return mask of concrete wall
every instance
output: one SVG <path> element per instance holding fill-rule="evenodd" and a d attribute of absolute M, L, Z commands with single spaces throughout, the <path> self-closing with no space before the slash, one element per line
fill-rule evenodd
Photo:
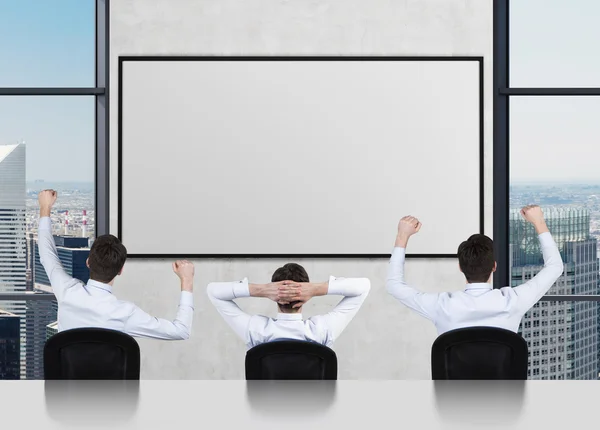
<path fill-rule="evenodd" d="M 119 0 L 111 2 L 111 82 L 111 232 L 117 233 L 117 71 L 119 55 L 205 54 L 258 55 L 476 55 L 485 57 L 485 200 L 486 234 L 492 236 L 492 0 L 333 0 L 325 1 L 253 0 Z M 409 311 L 387 294 L 384 287 L 387 265 L 385 260 L 311 260 L 300 260 L 313 280 L 324 280 L 331 274 L 344 277 L 365 276 L 371 278 L 372 290 L 363 307 L 333 348 L 339 356 L 339 379 L 428 379 L 430 346 L 437 335 L 432 324 Z M 206 283 L 216 280 L 236 280 L 247 275 L 253 282 L 268 282 L 271 274 L 284 260 L 225 259 L 196 261 L 196 310 L 192 338 L 183 342 L 140 341 L 143 356 L 142 379 L 242 379 L 245 348 L 211 306 L 205 294 Z M 171 261 L 148 261 L 136 260 L 127 262 L 123 276 L 116 281 L 115 292 L 120 298 L 134 301 L 147 311 L 159 316 L 171 318 L 175 315 L 179 292 L 177 279 L 170 269 Z M 457 260 L 409 260 L 406 268 L 408 281 L 427 291 L 443 291 L 463 288 L 464 279 L 458 270 Z M 240 304 L 248 311 L 275 315 L 275 304 L 265 300 L 249 299 Z M 306 305 L 305 316 L 323 312 L 339 299 L 325 296 Z M 160 209 L 160 195 L 157 200 L 148 204 L 148 211 Z M 193 214 L 180 214 L 189 222 L 193 229 Z M 460 211 L 461 207 L 449 207 L 440 211 Z M 390 232 L 390 250 L 393 245 L 394 232 Z"/>

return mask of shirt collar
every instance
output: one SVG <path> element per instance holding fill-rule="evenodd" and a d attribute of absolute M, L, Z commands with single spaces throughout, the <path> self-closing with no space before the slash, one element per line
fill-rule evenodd
<path fill-rule="evenodd" d="M 466 285 L 465 290 L 465 291 L 474 290 L 485 290 L 485 289 L 489 290 L 493 289 L 493 285 L 489 283 L 470 283 Z"/>
<path fill-rule="evenodd" d="M 294 321 L 298 320 L 302 320 L 302 314 L 300 313 L 278 313 L 276 319 L 279 320 Z"/>
<path fill-rule="evenodd" d="M 97 281 L 90 279 L 89 278 L 87 285 L 91 287 L 92 287 L 106 291 L 110 293 L 112 293 L 112 289 L 110 285 Z"/>

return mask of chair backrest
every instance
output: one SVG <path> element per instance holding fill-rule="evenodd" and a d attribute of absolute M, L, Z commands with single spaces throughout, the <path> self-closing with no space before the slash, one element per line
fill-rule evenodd
<path fill-rule="evenodd" d="M 332 349 L 317 343 L 304 341 L 291 341 L 284 340 L 265 343 L 254 347 L 247 352 L 245 363 L 246 380 L 337 380 L 337 356 Z"/>
<path fill-rule="evenodd" d="M 432 347 L 431 357 L 432 379 L 438 380 L 527 380 L 528 354 L 527 342 L 518 334 L 505 329 L 490 327 L 471 327 L 453 330 L 440 335 L 435 341 Z"/>
<path fill-rule="evenodd" d="M 140 372 L 140 352 L 139 345 L 133 337 L 119 331 L 100 328 L 78 328 L 60 332 L 51 337 L 45 344 L 44 353 L 44 367 L 45 379 L 52 380 L 139 380 Z"/>

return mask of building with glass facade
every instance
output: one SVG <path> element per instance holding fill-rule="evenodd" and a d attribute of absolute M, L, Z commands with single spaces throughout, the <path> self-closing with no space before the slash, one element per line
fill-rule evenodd
<path fill-rule="evenodd" d="M 63 267 L 67 274 L 86 283 L 89 279 L 89 270 L 86 263 L 90 250 L 88 246 L 89 242 L 89 238 L 69 236 L 54 236 L 58 255 Z M 50 282 L 40 260 L 38 244 L 36 239 L 35 243 L 34 260 L 34 277 L 36 289 L 41 286 L 50 286 Z"/>
<path fill-rule="evenodd" d="M 0 380 L 16 380 L 20 379 L 21 370 L 20 369 L 20 319 L 17 315 L 1 310 L 0 311 Z"/>
<path fill-rule="evenodd" d="M 519 331 L 527 341 L 529 348 L 529 379 L 598 379 L 598 311 L 596 302 L 576 301 L 560 302 L 540 301 L 525 315 Z M 565 267 L 564 272 L 550 290 L 548 295 L 587 295 L 598 294 L 598 277 L 599 265 L 597 255 L 597 242 L 590 234 L 590 216 L 587 210 L 573 207 L 543 208 L 548 227 L 559 248 Z M 512 210 L 510 217 L 510 237 L 511 283 L 513 287 L 529 281 L 543 268 L 543 259 L 536 232 L 531 224 L 523 220 L 518 210 Z"/>
<path fill-rule="evenodd" d="M 27 365 L 26 368 L 26 379 L 44 379 L 43 368 L 43 355 L 46 338 L 46 327 L 49 322 L 57 320 L 57 306 L 55 301 L 41 300 L 28 300 L 26 312 L 26 331 L 27 335 L 26 354 Z"/>

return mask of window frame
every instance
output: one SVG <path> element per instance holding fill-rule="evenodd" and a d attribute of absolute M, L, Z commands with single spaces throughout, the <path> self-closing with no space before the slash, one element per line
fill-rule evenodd
<path fill-rule="evenodd" d="M 510 37 L 509 27 L 510 13 L 510 0 L 493 0 L 493 6 L 493 152 L 493 234 L 495 251 L 498 268 L 494 275 L 494 287 L 499 288 L 512 285 L 510 281 L 509 230 L 510 168 L 510 143 L 509 139 L 510 117 L 510 97 L 545 96 L 600 96 L 600 87 L 510 87 L 509 55 Z M 540 301 L 553 301 L 562 302 L 585 301 L 595 302 L 600 301 L 600 295 L 546 295 Z"/>
<path fill-rule="evenodd" d="M 33 96 L 68 96 L 72 97 L 85 96 L 93 96 L 95 100 L 95 176 L 95 227 L 96 235 L 109 234 L 109 228 L 109 11 L 109 0 L 95 0 L 95 86 L 91 87 L 0 87 L 0 96 L 22 97 Z M 7 300 L 13 301 L 26 300 L 55 300 L 54 293 L 29 293 L 0 293 L 0 301 Z"/>

